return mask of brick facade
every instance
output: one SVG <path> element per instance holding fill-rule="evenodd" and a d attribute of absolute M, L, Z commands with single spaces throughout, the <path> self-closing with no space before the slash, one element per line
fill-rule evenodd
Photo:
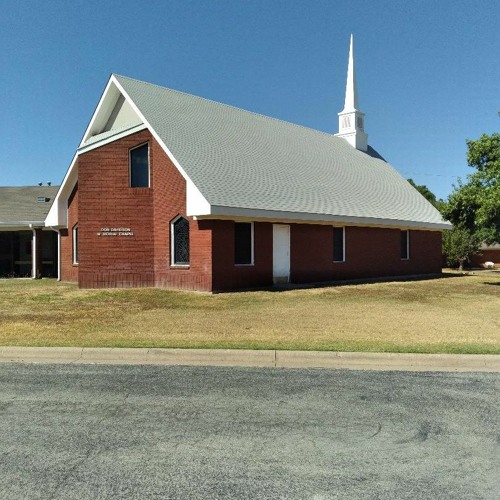
<path fill-rule="evenodd" d="M 484 267 L 484 262 L 493 262 L 495 268 L 500 268 L 500 248 L 493 248 L 491 249 L 486 249 L 482 250 L 477 254 L 472 255 L 470 259 L 470 266 L 474 268 L 480 268 Z"/>
<path fill-rule="evenodd" d="M 179 215 L 186 217 L 186 182 L 149 131 L 142 131 L 79 155 L 78 161 L 78 184 L 68 201 L 68 230 L 61 230 L 61 278 L 66 281 L 78 281 L 81 288 L 154 286 L 211 291 L 220 291 L 272 285 L 273 279 L 273 223 L 254 222 L 254 265 L 234 265 L 234 222 L 229 220 L 194 220 L 190 217 L 190 266 L 175 266 L 171 265 L 170 224 Z M 290 224 L 290 280 L 295 283 L 304 283 L 381 276 L 439 273 L 441 269 L 441 232 L 410 231 L 410 260 L 402 260 L 400 256 L 400 229 L 345 227 L 345 262 L 333 263 L 333 232 L 332 225 Z M 129 150 L 145 143 L 149 144 L 150 166 L 150 188 L 129 188 Z M 79 265 L 73 264 L 72 230 L 78 223 L 79 241 Z M 108 235 L 114 227 L 130 229 L 131 235 Z"/>
<path fill-rule="evenodd" d="M 78 282 L 78 265 L 73 264 L 73 249 L 72 232 L 73 228 L 78 222 L 78 201 L 79 197 L 77 184 L 73 190 L 68 200 L 68 210 L 67 215 L 68 229 L 60 229 L 60 242 L 61 246 L 60 250 L 61 256 L 61 278 L 63 281 Z"/>
<path fill-rule="evenodd" d="M 211 269 L 206 257 L 210 250 L 210 231 L 200 227 L 196 221 L 190 220 L 191 246 L 191 265 L 187 268 L 180 268 L 170 265 L 170 221 L 178 215 L 185 215 L 185 181 L 148 131 L 142 131 L 80 155 L 78 159 L 78 190 L 68 204 L 68 232 L 62 245 L 64 262 L 62 279 L 71 280 L 77 277 L 80 286 L 85 288 L 106 287 L 132 287 L 157 286 L 207 290 L 211 290 Z M 149 143 L 150 167 L 150 188 L 129 188 L 129 150 L 145 143 Z M 79 231 L 79 262 L 77 267 L 70 264 L 72 260 L 71 230 L 77 220 Z M 133 235 L 108 235 L 116 228 L 128 228 Z"/>
<path fill-rule="evenodd" d="M 333 230 L 331 225 L 297 224 L 290 224 L 290 282 L 295 283 L 306 283 L 376 277 L 427 274 L 436 274 L 441 272 L 441 233 L 434 231 L 410 231 L 410 259 L 402 260 L 400 254 L 401 231 L 397 229 L 345 227 L 345 262 L 333 262 Z M 213 289 L 219 291 L 260 286 L 270 286 L 273 282 L 273 224 L 255 222 L 254 227 L 254 266 L 234 266 L 234 223 L 230 221 L 213 221 Z"/>
<path fill-rule="evenodd" d="M 409 260 L 402 260 L 400 254 L 401 230 L 395 229 L 358 227 L 346 226 L 345 231 L 345 262 L 333 262 L 333 235 L 331 226 L 307 225 L 293 224 L 291 228 L 291 282 L 309 282 L 390 276 L 441 273 L 441 233 L 433 231 L 410 231 Z"/>
<path fill-rule="evenodd" d="M 272 255 L 273 243 L 272 223 L 254 222 L 254 265 L 234 265 L 235 252 L 234 237 L 234 221 L 211 221 L 213 232 L 213 289 L 219 291 L 272 285 L 273 281 L 272 272 L 273 260 Z"/>

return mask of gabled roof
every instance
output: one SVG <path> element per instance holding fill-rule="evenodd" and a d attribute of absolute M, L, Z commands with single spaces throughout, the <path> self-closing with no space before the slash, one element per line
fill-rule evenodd
<path fill-rule="evenodd" d="M 365 153 L 354 149 L 342 138 L 177 91 L 113 74 L 79 147 L 82 152 L 142 127 L 148 128 L 187 180 L 188 215 L 203 217 L 248 217 L 252 218 L 416 227 L 441 229 L 449 227 L 435 208 L 371 148 Z M 120 129 L 113 130 L 110 118 L 116 110 L 122 95 L 125 99 L 129 121 L 120 119 Z M 130 108 L 137 114 L 131 118 Z"/>
<path fill-rule="evenodd" d="M 23 227 L 29 228 L 30 224 L 39 227 L 44 226 L 44 222 L 58 190 L 60 186 L 26 186 L 22 187 L 0 187 L 0 229 L 20 228 Z"/>

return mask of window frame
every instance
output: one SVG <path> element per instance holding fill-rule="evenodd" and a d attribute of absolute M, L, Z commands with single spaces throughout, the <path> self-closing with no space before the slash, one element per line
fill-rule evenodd
<path fill-rule="evenodd" d="M 242 221 L 234 221 L 234 266 L 238 267 L 251 266 L 255 266 L 254 255 L 254 222 Z M 236 224 L 250 224 L 250 262 L 241 263 L 236 261 Z"/>
<path fill-rule="evenodd" d="M 177 268 L 190 268 L 190 229 L 189 218 L 179 215 L 170 221 L 170 266 Z M 187 263 L 183 262 L 184 263 L 179 263 L 175 262 L 175 223 L 181 219 L 187 220 L 188 226 L 188 250 L 189 260 Z"/>
<path fill-rule="evenodd" d="M 346 262 L 346 240 L 345 236 L 346 232 L 345 230 L 345 226 L 333 226 L 332 236 L 333 242 L 333 262 L 336 263 L 342 263 Z M 335 257 L 335 230 L 340 230 L 338 229 L 342 229 L 342 260 L 336 260 Z"/>
<path fill-rule="evenodd" d="M 72 231 L 72 263 L 73 265 L 77 265 L 79 264 L 78 245 L 78 233 L 79 235 L 78 227 L 78 223 L 77 223 L 73 226 Z"/>
<path fill-rule="evenodd" d="M 401 230 L 400 235 L 400 256 L 401 260 L 410 260 L 410 230 L 406 229 L 407 230 Z M 403 234 L 406 234 L 405 240 L 405 249 L 403 246 Z"/>
<path fill-rule="evenodd" d="M 150 171 L 150 147 L 149 142 L 150 141 L 140 144 L 129 149 L 129 188 L 136 189 L 145 189 L 150 188 L 151 184 Z M 132 186 L 132 152 L 145 146 L 147 147 L 147 177 L 148 181 L 147 186 Z"/>

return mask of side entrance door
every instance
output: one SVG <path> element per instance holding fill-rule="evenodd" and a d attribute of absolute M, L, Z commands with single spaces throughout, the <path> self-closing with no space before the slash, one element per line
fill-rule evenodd
<path fill-rule="evenodd" d="M 289 282 L 290 272 L 290 225 L 274 224 L 273 227 L 273 282 L 276 284 Z"/>

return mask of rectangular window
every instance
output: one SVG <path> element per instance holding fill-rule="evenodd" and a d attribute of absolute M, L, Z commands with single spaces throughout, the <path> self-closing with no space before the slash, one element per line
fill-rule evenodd
<path fill-rule="evenodd" d="M 72 233 L 72 237 L 73 255 L 73 264 L 78 264 L 78 224 L 73 227 Z"/>
<path fill-rule="evenodd" d="M 334 262 L 345 262 L 345 227 L 333 227 L 333 258 Z"/>
<path fill-rule="evenodd" d="M 139 187 L 149 187 L 149 147 L 147 143 L 134 149 L 130 150 L 130 187 L 136 188 Z"/>
<path fill-rule="evenodd" d="M 253 265 L 253 223 L 249 223 L 235 222 L 235 265 Z"/>
<path fill-rule="evenodd" d="M 401 259 L 404 260 L 408 260 L 409 258 L 409 230 L 402 230 L 401 233 Z"/>

